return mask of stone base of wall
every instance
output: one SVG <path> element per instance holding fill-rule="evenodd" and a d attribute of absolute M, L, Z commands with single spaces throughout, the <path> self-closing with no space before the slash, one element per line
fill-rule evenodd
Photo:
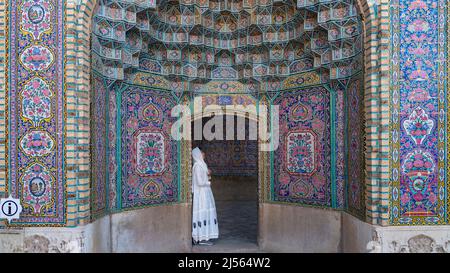
<path fill-rule="evenodd" d="M 113 252 L 189 252 L 191 249 L 191 207 L 187 204 L 178 204 L 180 205 L 161 206 L 148 208 L 115 214 L 111 215 L 111 239 Z"/>
<path fill-rule="evenodd" d="M 341 242 L 341 252 L 360 253 L 369 252 L 367 246 L 373 239 L 376 226 L 366 223 L 351 215 L 342 211 L 342 215 L 341 219 L 342 223 Z"/>
<path fill-rule="evenodd" d="M 345 212 L 313 208 L 308 208 L 288 205 L 270 204 L 261 204 L 259 214 L 259 246 L 263 251 L 272 252 L 352 252 L 356 253 L 373 252 L 450 252 L 450 226 L 394 226 L 384 227 L 368 224 Z"/>
<path fill-rule="evenodd" d="M 446 252 L 450 253 L 450 225 L 432 226 L 393 226 L 383 227 L 371 225 L 363 222 L 347 213 L 343 213 L 342 222 L 342 252 L 363 252 L 386 253 L 397 253 L 401 252 L 410 253 L 418 253 Z"/>
<path fill-rule="evenodd" d="M 87 243 L 89 237 L 86 233 L 86 227 L 80 228 L 34 228 L 14 229 L 0 230 L 0 253 L 20 252 L 35 253 L 74 253 L 87 252 L 86 241 Z"/>
<path fill-rule="evenodd" d="M 92 252 L 189 252 L 191 248 L 190 223 L 190 207 L 186 203 L 168 206 L 159 206 L 124 212 L 105 216 L 90 224 L 74 228 L 45 228 L 0 229 L 0 253 L 13 252 L 85 253 Z"/>
<path fill-rule="evenodd" d="M 269 204 L 260 204 L 259 211 L 259 231 L 258 242 L 259 246 L 263 251 L 272 252 L 340 252 L 341 223 L 341 212 L 337 211 L 302 207 L 289 205 Z"/>
<path fill-rule="evenodd" d="M 260 204 L 259 217 L 259 247 L 261 251 L 272 252 L 432 252 L 450 252 L 450 226 L 380 227 L 368 224 L 344 212 L 330 210 L 275 204 Z M 88 225 L 74 228 L 40 228 L 0 229 L 0 253 L 9 252 L 50 252 L 54 253 L 105 252 L 191 252 L 190 206 L 186 204 L 176 204 L 178 205 L 153 207 L 115 214 L 106 216 Z"/>

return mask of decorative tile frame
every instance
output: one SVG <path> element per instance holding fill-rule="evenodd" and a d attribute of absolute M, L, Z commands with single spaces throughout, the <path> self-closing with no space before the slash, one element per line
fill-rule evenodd
<path fill-rule="evenodd" d="M 448 135 L 447 118 L 448 96 L 447 89 L 448 33 L 447 18 L 448 2 L 443 0 L 429 0 L 415 1 L 393 0 L 390 4 L 391 32 L 392 38 L 391 49 L 392 53 L 391 68 L 391 117 L 390 124 L 391 128 L 390 173 L 391 177 L 390 198 L 390 224 L 395 225 L 431 225 L 448 224 L 450 220 L 448 193 L 450 185 L 447 176 L 448 170 L 447 155 Z"/>
<path fill-rule="evenodd" d="M 64 5 L 55 1 L 46 1 L 42 0 L 35 2 L 25 1 L 9 1 L 7 17 L 8 23 L 8 40 L 15 43 L 8 42 L 5 74 L 8 78 L 5 116 L 7 127 L 7 140 L 6 151 L 8 168 L 5 184 L 5 193 L 21 199 L 24 210 L 20 219 L 13 222 L 12 225 L 31 226 L 64 226 L 67 222 L 67 194 L 65 180 L 65 161 L 66 157 L 65 146 L 65 89 L 64 24 L 65 12 Z M 43 154 L 35 152 L 27 152 L 42 146 L 36 146 L 35 141 L 43 141 L 43 137 L 53 139 L 54 146 L 47 146 L 48 150 Z M 30 135 L 33 139 L 27 142 L 21 137 L 32 131 L 41 133 Z M 19 145 L 27 145 L 27 150 L 19 149 Z M 55 28 L 51 33 L 48 28 Z M 30 31 L 31 27 L 35 32 Z"/>

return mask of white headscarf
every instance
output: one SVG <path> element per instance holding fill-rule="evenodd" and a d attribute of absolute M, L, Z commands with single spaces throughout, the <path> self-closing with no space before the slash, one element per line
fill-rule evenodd
<path fill-rule="evenodd" d="M 194 165 L 197 164 L 203 169 L 206 171 L 208 170 L 207 164 L 205 162 L 203 158 L 203 156 L 201 150 L 197 147 L 192 150 L 192 156 L 194 161 Z"/>

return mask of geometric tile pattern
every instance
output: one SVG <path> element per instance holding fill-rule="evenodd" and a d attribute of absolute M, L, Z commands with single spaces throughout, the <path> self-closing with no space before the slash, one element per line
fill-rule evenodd
<path fill-rule="evenodd" d="M 361 68 L 360 59 L 352 58 L 362 51 L 361 30 L 353 0 L 303 1 L 258 0 L 232 1 L 201 0 L 197 1 L 183 0 L 177 2 L 169 1 L 130 1 L 105 0 L 99 3 L 94 10 L 93 25 L 93 65 L 98 72 L 108 78 L 128 81 L 136 71 L 145 71 L 169 78 L 173 81 L 206 83 L 212 80 L 236 81 L 259 85 L 259 89 L 278 91 L 283 85 L 283 80 L 291 75 L 308 71 L 318 71 L 324 81 L 348 78 Z"/>

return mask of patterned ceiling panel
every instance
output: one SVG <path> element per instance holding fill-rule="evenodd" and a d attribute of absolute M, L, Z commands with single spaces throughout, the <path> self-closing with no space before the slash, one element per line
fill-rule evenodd
<path fill-rule="evenodd" d="M 178 1 L 136 1 L 102 0 L 97 7 L 94 15 L 93 40 L 93 63 L 96 70 L 106 77 L 117 80 L 127 80 L 138 71 L 142 71 L 160 75 L 172 80 L 205 83 L 214 80 L 227 80 L 253 84 L 265 82 L 272 86 L 279 86 L 290 75 L 312 71 L 320 73 L 327 81 L 347 78 L 358 72 L 361 66 L 361 58 L 356 58 L 362 52 L 361 28 L 353 0 L 333 1 L 328 0 L 280 1 L 275 0 L 231 1 L 184 0 Z"/>

